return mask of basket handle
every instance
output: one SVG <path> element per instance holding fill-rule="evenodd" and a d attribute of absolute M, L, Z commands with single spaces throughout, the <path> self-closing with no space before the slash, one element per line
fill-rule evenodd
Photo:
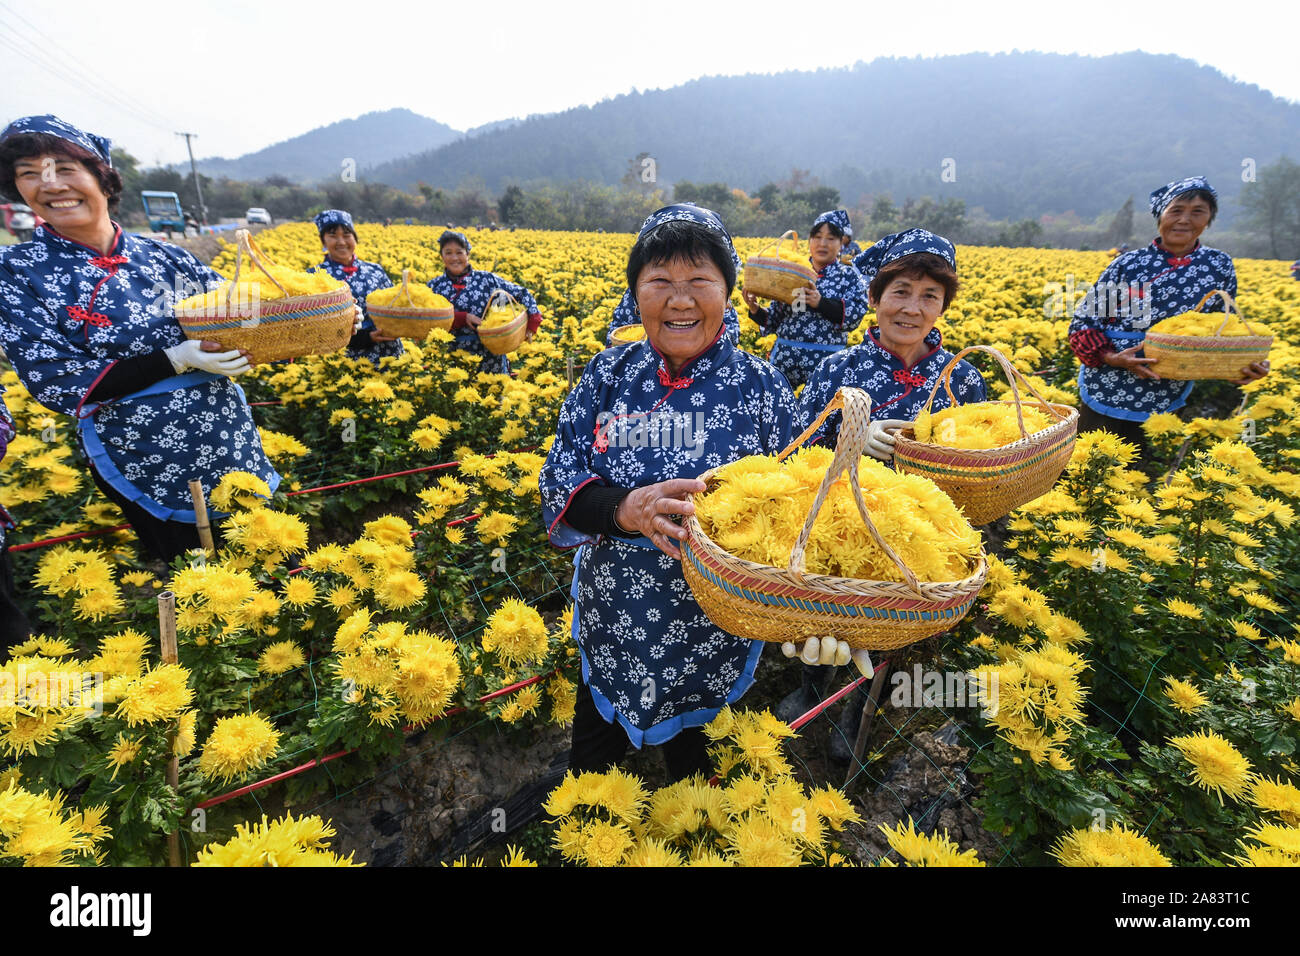
<path fill-rule="evenodd" d="M 408 306 L 415 309 L 415 304 L 412 298 L 408 287 L 410 274 L 410 270 L 404 268 L 402 272 L 402 280 L 387 305 L 392 306 L 397 304 L 399 297 L 405 296 Z"/>
<path fill-rule="evenodd" d="M 964 348 L 949 361 L 932 388 L 924 408 L 925 413 L 930 413 L 933 401 L 937 394 L 938 387 L 942 383 L 952 408 L 959 404 L 951 388 L 950 379 L 959 361 L 970 352 L 981 351 L 991 354 L 1000 365 L 1011 387 L 1016 409 L 1018 425 L 1020 429 L 1022 438 L 1027 438 L 1028 434 L 1024 424 L 1021 396 L 1018 381 L 1023 383 L 1043 407 L 1059 420 L 1064 421 L 1066 417 L 1057 411 L 1038 391 L 1032 382 L 1015 368 L 1000 350 L 989 346 L 977 345 Z"/>
<path fill-rule="evenodd" d="M 252 239 L 250 231 L 246 229 L 241 229 L 236 231 L 237 255 L 235 271 L 228 288 L 226 297 L 227 309 L 229 309 L 231 298 L 237 286 L 243 258 L 246 253 L 251 262 L 256 265 L 276 286 L 284 296 L 288 298 L 288 293 L 281 284 L 268 269 L 262 260 L 272 265 L 276 265 L 256 244 Z"/>
<path fill-rule="evenodd" d="M 848 471 L 850 484 L 861 516 L 874 541 L 900 570 L 906 582 L 916 594 L 921 595 L 919 583 L 915 575 L 883 538 L 870 517 L 861 490 L 858 474 L 858 463 L 866 446 L 872 400 L 865 390 L 844 386 L 837 392 L 812 425 L 780 453 L 777 460 L 782 460 L 806 441 L 833 411 L 843 410 L 843 418 L 834 454 L 790 557 L 789 572 L 802 576 L 806 565 L 805 551 L 813 526 L 833 483 L 843 471 Z"/>
<path fill-rule="evenodd" d="M 1248 332 L 1253 335 L 1255 334 L 1253 329 L 1245 318 L 1235 300 L 1226 290 L 1214 289 L 1203 296 L 1193 311 L 1200 311 L 1202 306 L 1211 298 L 1216 295 L 1222 296 L 1225 303 L 1225 318 L 1216 331 L 1216 337 L 1220 334 L 1234 311 L 1246 327 Z"/>
<path fill-rule="evenodd" d="M 781 243 L 788 238 L 793 240 L 796 249 L 798 249 L 798 233 L 794 230 L 787 230 L 773 243 L 765 247 L 760 253 L 760 257 L 765 255 L 768 250 L 774 250 L 774 257 L 779 258 Z"/>
<path fill-rule="evenodd" d="M 500 296 L 506 297 L 518 309 L 523 309 L 518 300 L 506 289 L 499 287 L 491 292 L 484 307 L 481 318 L 485 319 L 494 301 Z"/>

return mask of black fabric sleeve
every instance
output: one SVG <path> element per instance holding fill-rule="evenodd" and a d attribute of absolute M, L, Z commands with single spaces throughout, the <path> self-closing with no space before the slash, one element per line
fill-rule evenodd
<path fill-rule="evenodd" d="M 353 350 L 368 350 L 372 348 L 371 331 L 367 329 L 358 332 L 350 337 L 349 348 Z"/>
<path fill-rule="evenodd" d="M 822 296 L 815 310 L 820 315 L 827 320 L 839 324 L 843 324 L 844 316 L 844 303 L 843 299 Z"/>
<path fill-rule="evenodd" d="M 615 536 L 624 538 L 641 536 L 626 534 L 614 524 L 614 514 L 618 505 L 631 489 L 601 485 L 593 482 L 582 488 L 574 497 L 564 515 L 564 521 L 576 530 L 585 534 Z"/>
<path fill-rule="evenodd" d="M 751 310 L 749 312 L 749 316 L 751 320 L 758 324 L 760 328 L 766 332 L 770 332 L 771 320 L 770 313 L 768 309 Z"/>
<path fill-rule="evenodd" d="M 121 397 L 143 389 L 176 374 L 173 365 L 163 350 L 157 350 L 148 354 L 120 360 L 110 368 L 86 396 L 87 401 L 102 402 Z"/>

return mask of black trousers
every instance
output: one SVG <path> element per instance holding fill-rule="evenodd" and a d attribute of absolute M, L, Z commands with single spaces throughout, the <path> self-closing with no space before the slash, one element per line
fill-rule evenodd
<path fill-rule="evenodd" d="M 1092 431 L 1102 430 L 1110 432 L 1124 440 L 1137 446 L 1139 453 L 1136 465 L 1144 468 L 1150 459 L 1151 449 L 1141 422 L 1126 420 L 1105 415 L 1094 410 L 1081 402 L 1079 406 L 1079 421 L 1078 430 L 1080 434 Z"/>
<path fill-rule="evenodd" d="M 152 557 L 160 560 L 169 565 L 174 558 L 201 546 L 196 524 L 156 518 L 114 489 L 91 467 L 90 472 L 95 483 L 103 494 L 118 506 L 135 532 L 142 548 Z M 214 523 L 212 529 L 214 543 L 220 548 L 221 538 L 218 526 Z"/>
<path fill-rule="evenodd" d="M 575 774 L 587 771 L 602 772 L 617 764 L 624 756 L 630 741 L 621 724 L 606 722 L 597 709 L 589 688 L 580 681 L 576 699 L 569 767 Z M 707 752 L 708 740 L 700 726 L 684 730 L 660 746 L 672 783 L 700 772 L 706 779 L 714 774 Z"/>
<path fill-rule="evenodd" d="M 26 616 L 15 600 L 15 584 L 11 560 L 7 549 L 0 548 L 0 652 L 27 640 L 31 634 L 31 626 Z"/>

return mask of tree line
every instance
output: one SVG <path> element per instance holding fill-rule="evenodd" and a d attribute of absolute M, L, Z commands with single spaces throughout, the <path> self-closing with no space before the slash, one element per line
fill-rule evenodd
<path fill-rule="evenodd" d="M 627 161 L 627 172 L 617 186 L 585 181 L 563 184 L 540 181 L 507 185 L 500 196 L 492 196 L 481 179 L 470 177 L 452 190 L 420 183 L 413 192 L 366 180 L 309 186 L 276 175 L 252 182 L 199 175 L 208 222 L 240 218 L 250 206 L 266 207 L 277 221 L 309 219 L 323 208 L 344 208 L 361 220 L 572 230 L 634 232 L 649 213 L 667 202 L 692 201 L 716 210 L 735 236 L 775 236 L 791 228 L 804 237 L 815 216 L 828 208 L 849 208 L 857 238 L 865 243 L 906 227 L 921 226 L 964 244 L 1096 249 L 1147 243 L 1155 233 L 1143 198 L 1129 197 L 1119 209 L 1088 220 L 1069 214 L 999 221 L 961 199 L 906 196 L 900 201 L 888 192 L 862 194 L 850 201 L 807 171 L 795 168 L 780 182 L 768 182 L 752 194 L 723 182 L 678 181 L 670 186 L 657 182 L 651 159 L 643 153 Z M 1207 234 L 1205 242 L 1237 256 L 1300 258 L 1300 166 L 1285 157 L 1259 170 L 1255 181 L 1244 184 L 1234 229 Z M 193 176 L 170 168 L 140 169 L 135 158 L 117 149 L 113 159 L 125 182 L 121 216 L 129 225 L 144 226 L 140 190 L 173 191 L 198 218 L 200 207 Z"/>

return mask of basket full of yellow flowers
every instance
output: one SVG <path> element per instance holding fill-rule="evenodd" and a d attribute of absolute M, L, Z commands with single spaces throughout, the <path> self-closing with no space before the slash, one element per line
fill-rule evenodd
<path fill-rule="evenodd" d="M 897 470 L 930 478 L 950 496 L 972 524 L 983 525 L 1048 492 L 1070 461 L 1077 432 L 1078 412 L 1073 407 L 1046 402 L 1031 382 L 1017 371 L 1000 351 L 986 346 L 973 346 L 962 350 L 950 361 L 933 386 L 927 401 L 910 428 L 897 433 L 893 459 Z M 998 361 L 1011 386 L 1013 400 L 1008 402 L 977 402 L 958 407 L 949 380 L 960 359 L 974 350 L 989 353 Z M 930 411 L 941 383 L 948 395 L 950 406 L 935 414 Z M 1035 396 L 1036 403 L 1022 401 L 1021 384 Z"/>
<path fill-rule="evenodd" d="M 924 477 L 899 473 L 872 458 L 863 458 L 872 403 L 864 390 L 843 387 L 818 419 L 778 456 L 750 456 L 700 475 L 707 491 L 691 496 L 695 511 L 683 520 L 688 535 L 681 548 L 684 576 L 701 608 L 718 627 L 738 636 L 771 642 L 800 641 L 832 635 L 856 648 L 882 650 L 904 646 L 954 626 L 969 611 L 986 578 L 987 565 L 980 536 L 941 489 Z M 835 450 L 800 447 L 836 409 L 845 413 Z"/>
<path fill-rule="evenodd" d="M 216 341 L 224 348 L 249 350 L 254 364 L 338 351 L 349 343 L 355 316 L 355 302 L 348 285 L 324 272 L 305 273 L 279 266 L 257 247 L 248 230 L 236 231 L 237 256 L 233 278 L 213 291 L 183 299 L 174 310 L 186 338 Z"/>
<path fill-rule="evenodd" d="M 638 323 L 632 323 L 617 327 L 611 334 L 610 348 L 633 343 L 644 340 L 646 336 L 644 325 Z"/>
<path fill-rule="evenodd" d="M 749 257 L 744 264 L 744 287 L 746 291 L 760 297 L 780 301 L 787 304 L 793 303 L 797 290 L 811 286 L 816 281 L 816 272 L 811 268 L 807 254 L 800 253 L 797 234 L 792 230 L 788 230 L 774 244 L 762 250 L 758 255 Z M 791 246 L 782 247 L 787 239 L 792 240 Z"/>
<path fill-rule="evenodd" d="M 1273 339 L 1270 330 L 1258 323 L 1253 326 L 1247 322 L 1233 298 L 1225 290 L 1213 290 L 1201 299 L 1194 309 L 1162 320 L 1149 329 L 1143 343 L 1145 357 L 1158 360 L 1149 368 L 1164 379 L 1193 380 L 1217 379 L 1235 381 L 1241 378 L 1241 370 L 1251 364 L 1267 360 Z M 1223 296 L 1226 314 L 1200 312 L 1201 307 L 1214 295 Z"/>
<path fill-rule="evenodd" d="M 454 319 L 454 308 L 448 299 L 435 293 L 422 283 L 410 281 L 410 270 L 404 268 L 400 285 L 395 288 L 374 290 L 366 296 L 367 312 L 380 335 L 409 338 L 422 342 L 429 332 L 436 329 L 450 330 Z"/>
<path fill-rule="evenodd" d="M 527 333 L 527 314 L 525 309 L 507 290 L 497 288 L 491 295 L 485 307 L 481 322 L 477 328 L 477 334 L 484 347 L 494 354 L 503 355 L 515 351 L 523 342 Z"/>

